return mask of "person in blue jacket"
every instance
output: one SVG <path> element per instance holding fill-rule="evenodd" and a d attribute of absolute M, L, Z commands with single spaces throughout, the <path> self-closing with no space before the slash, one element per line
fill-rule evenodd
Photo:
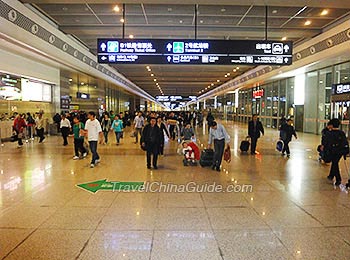
<path fill-rule="evenodd" d="M 122 136 L 123 132 L 123 122 L 118 115 L 116 115 L 112 124 L 112 127 L 111 127 L 114 131 L 116 135 L 117 145 L 121 144 L 120 143 L 120 140 Z"/>

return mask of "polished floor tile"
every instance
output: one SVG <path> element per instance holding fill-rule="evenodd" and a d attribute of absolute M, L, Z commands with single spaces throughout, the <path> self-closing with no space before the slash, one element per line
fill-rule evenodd
<path fill-rule="evenodd" d="M 153 231 L 113 231 L 107 230 L 105 231 L 97 231 L 93 234 L 86 247 L 78 259 L 90 260 L 91 259 L 116 259 L 139 260 L 146 260 L 150 259 L 150 254 L 152 246 L 152 241 Z"/>
<path fill-rule="evenodd" d="M 215 231 L 215 235 L 223 255 L 223 259 L 228 260 L 233 259 L 237 260 L 256 259 L 278 259 L 282 260 L 287 259 L 294 259 L 290 253 L 287 249 L 270 229 L 257 229 L 253 230 L 239 229 L 239 226 L 238 229 L 223 231 Z"/>
<path fill-rule="evenodd" d="M 323 228 L 318 228 L 286 229 L 282 229 L 276 230 L 276 234 L 296 259 L 350 259 L 350 245 L 338 237 L 332 232 L 327 229 Z"/>
<path fill-rule="evenodd" d="M 12 229 L 5 228 L 1 228 L 0 231 L 0 249 L 1 247 L 0 254 L 0 259 L 2 259 L 13 250 L 29 236 L 33 231 L 34 230 L 28 229 L 16 229 L 10 228 Z"/>
<path fill-rule="evenodd" d="M 19 259 L 40 259 L 44 260 L 51 259 L 74 259 L 78 256 L 84 245 L 88 240 L 91 235 L 92 231 L 80 230 L 37 230 L 27 239 L 12 252 L 6 259 L 14 260 Z"/>
<path fill-rule="evenodd" d="M 152 260 L 182 260 L 186 259 L 197 260 L 221 260 L 220 252 L 219 252 L 217 243 L 213 233 L 204 231 L 155 231 L 151 257 Z"/>

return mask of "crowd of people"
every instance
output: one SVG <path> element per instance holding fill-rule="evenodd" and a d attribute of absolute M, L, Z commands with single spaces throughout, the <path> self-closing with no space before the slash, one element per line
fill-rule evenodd
<path fill-rule="evenodd" d="M 132 128 L 131 132 L 136 144 L 146 151 L 147 169 L 158 169 L 158 155 L 164 155 L 165 138 L 178 142 L 182 142 L 182 148 L 188 161 L 194 164 L 195 160 L 191 143 L 196 143 L 196 138 L 194 128 L 203 124 L 203 114 L 199 112 L 148 112 L 144 113 L 140 111 L 134 114 L 128 112 L 116 114 L 112 111 L 104 113 L 99 119 L 93 111 L 86 113 L 81 111 L 72 113 L 57 114 L 52 118 L 57 126 L 57 131 L 61 133 L 64 146 L 68 145 L 68 135 L 74 135 L 74 160 L 85 158 L 90 150 L 92 154 L 90 167 L 94 167 L 101 161 L 97 149 L 98 143 L 103 144 L 110 142 L 108 138 L 110 132 L 115 132 L 116 144 L 119 145 L 124 134 L 124 130 L 127 126 Z M 331 163 L 330 173 L 327 178 L 331 181 L 335 178 L 335 185 L 338 186 L 342 183 L 339 168 L 339 162 L 342 157 L 346 158 L 349 153 L 349 145 L 344 132 L 339 129 L 341 122 L 337 119 L 333 119 L 328 122 L 327 127 L 323 130 L 321 143 L 318 148 L 320 159 L 326 163 Z M 18 147 L 22 147 L 24 137 L 34 140 L 34 135 L 38 136 L 40 144 L 45 142 L 43 113 L 29 114 L 14 114 L 14 122 L 13 127 L 14 133 L 17 137 Z M 224 149 L 230 144 L 230 137 L 223 125 L 216 122 L 213 116 L 209 110 L 206 119 L 209 131 L 208 142 L 208 149 L 214 148 L 214 157 L 211 165 L 213 170 L 220 171 Z M 283 144 L 280 155 L 290 157 L 290 151 L 289 144 L 294 136 L 297 140 L 297 135 L 293 125 L 293 120 L 282 117 L 278 128 L 280 132 L 279 137 Z M 257 115 L 253 115 L 247 130 L 250 141 L 250 153 L 255 156 L 258 139 L 264 135 L 264 128 Z"/>

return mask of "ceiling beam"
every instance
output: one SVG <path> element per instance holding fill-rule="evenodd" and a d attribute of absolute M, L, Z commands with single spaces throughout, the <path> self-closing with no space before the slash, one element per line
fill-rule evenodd
<path fill-rule="evenodd" d="M 350 1 L 344 0 L 307 0 L 309 1 L 301 0 L 288 1 L 274 0 L 218 0 L 214 1 L 210 0 L 187 0 L 185 4 L 191 5 L 195 4 L 204 5 L 242 5 L 271 6 L 275 6 L 294 7 L 299 6 L 301 7 L 306 5 L 310 7 L 329 8 L 350 8 Z M 107 3 L 114 4 L 117 2 L 114 0 L 55 0 L 22 0 L 21 2 L 25 3 L 48 4 L 96 4 Z M 145 4 L 166 4 L 173 5 L 175 1 L 171 0 L 143 0 L 142 3 Z M 138 0 L 124 0 L 123 3 L 128 4 L 138 4 L 141 2 Z"/>

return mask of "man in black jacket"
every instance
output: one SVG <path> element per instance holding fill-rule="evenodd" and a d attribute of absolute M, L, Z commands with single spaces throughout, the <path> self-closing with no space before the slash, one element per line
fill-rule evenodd
<path fill-rule="evenodd" d="M 260 138 L 261 133 L 263 136 L 264 134 L 264 129 L 261 122 L 258 120 L 258 116 L 257 114 L 253 114 L 252 119 L 248 124 L 248 134 L 251 139 L 251 154 L 255 156 L 255 152 L 257 144 L 258 138 Z"/>
<path fill-rule="evenodd" d="M 280 137 L 282 140 L 284 144 L 282 152 L 282 156 L 284 156 L 286 152 L 287 154 L 288 159 L 290 157 L 290 153 L 289 144 L 291 141 L 293 135 L 297 140 L 297 136 L 294 128 L 292 125 L 292 119 L 289 119 L 285 122 L 287 123 L 282 124 L 280 128 Z"/>
<path fill-rule="evenodd" d="M 341 177 L 339 169 L 339 162 L 342 156 L 346 160 L 346 156 L 349 152 L 349 145 L 346 137 L 344 132 L 339 129 L 340 123 L 339 119 L 331 119 L 329 123 L 333 128 L 325 135 L 324 142 L 324 149 L 326 161 L 331 161 L 331 167 L 330 172 L 328 176 L 328 180 L 333 181 L 334 177 L 336 178 L 335 186 L 339 186 L 341 183 Z"/>
<path fill-rule="evenodd" d="M 147 154 L 147 168 L 151 170 L 151 157 L 153 154 L 153 160 L 152 164 L 154 169 L 157 169 L 157 162 L 158 156 L 160 149 L 162 137 L 161 129 L 157 126 L 156 122 L 156 118 L 152 117 L 150 120 L 150 124 L 148 124 L 144 127 L 141 138 L 141 146 L 146 150 Z"/>

